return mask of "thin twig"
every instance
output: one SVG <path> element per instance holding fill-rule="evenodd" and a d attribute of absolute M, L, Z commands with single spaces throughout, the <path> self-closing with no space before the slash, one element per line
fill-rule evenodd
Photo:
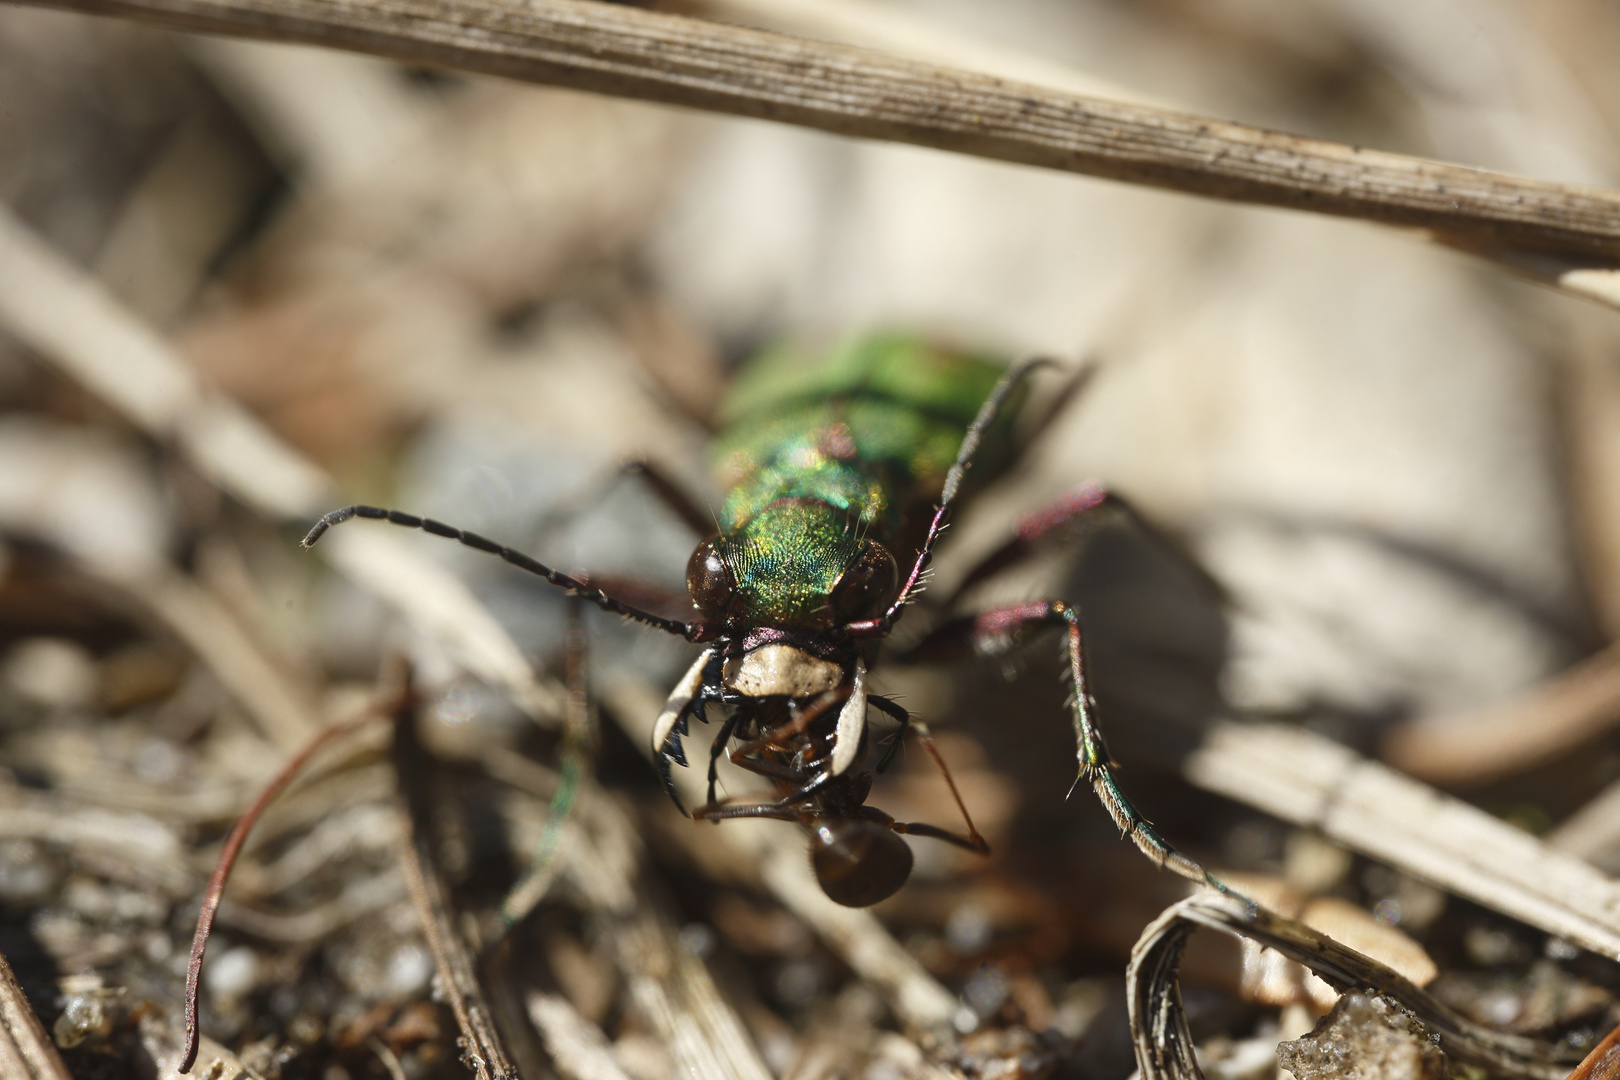
<path fill-rule="evenodd" d="M 262 790 L 228 834 L 207 887 L 199 913 L 187 969 L 185 999 L 186 1044 L 178 1072 L 187 1073 L 195 1062 L 198 1051 L 200 1031 L 198 1023 L 198 991 L 203 960 L 208 938 L 234 862 L 251 829 L 269 805 L 298 775 L 313 756 L 336 739 L 385 714 L 386 711 L 369 705 L 361 714 L 333 724 L 321 732 L 287 762 Z"/>
<path fill-rule="evenodd" d="M 1620 1027 L 1616 1027 L 1588 1053 L 1587 1057 L 1569 1074 L 1568 1080 L 1613 1080 L 1620 1072 Z"/>
<path fill-rule="evenodd" d="M 71 1080 L 70 1075 L 23 992 L 8 962 L 0 955 L 0 1076 L 17 1080 Z"/>
<path fill-rule="evenodd" d="M 1422 229 L 1479 247 L 1548 252 L 1603 262 L 1620 257 L 1620 192 L 1529 179 L 1270 131 L 1190 114 L 1030 86 L 858 49 L 586 0 L 392 0 L 368 4 L 307 0 L 35 0 L 49 6 L 130 17 L 185 29 L 347 48 L 403 60 L 802 125 L 845 135 L 897 141 L 1238 201 L 1302 209 Z"/>
<path fill-rule="evenodd" d="M 411 825 L 409 840 L 401 847 L 401 861 L 407 882 L 438 977 L 438 983 L 462 1033 L 463 1060 L 479 1080 L 516 1080 L 517 1076 L 478 978 L 474 952 L 460 934 L 450 892 L 438 869 L 431 845 L 431 759 L 417 732 L 415 703 L 406 699 L 395 713 L 394 759 L 399 776 L 400 801 Z"/>

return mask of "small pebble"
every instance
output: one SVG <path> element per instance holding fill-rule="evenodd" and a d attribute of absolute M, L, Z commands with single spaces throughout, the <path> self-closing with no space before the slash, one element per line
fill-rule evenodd
<path fill-rule="evenodd" d="M 1501 929 L 1476 925 L 1468 928 L 1464 935 L 1464 945 L 1471 961 L 1482 967 L 1494 967 L 1521 961 L 1527 958 L 1525 949 L 1520 941 L 1511 934 Z"/>
<path fill-rule="evenodd" d="M 999 968 L 989 966 L 982 968 L 971 977 L 964 989 L 962 996 L 966 1004 L 981 1018 L 988 1018 L 1001 1008 L 1008 996 L 1008 983 L 1005 975 Z"/>
<path fill-rule="evenodd" d="M 707 923 L 693 922 L 682 927 L 679 933 L 679 940 L 682 947 L 689 954 L 698 957 L 708 957 L 713 951 L 717 942 L 715 931 Z"/>
<path fill-rule="evenodd" d="M 944 929 L 946 940 L 954 951 L 964 955 L 977 953 L 990 943 L 992 932 L 990 915 L 983 905 L 969 901 L 958 905 L 949 916 Z"/>
<path fill-rule="evenodd" d="M 428 952 L 419 942 L 408 942 L 395 950 L 388 961 L 384 975 L 388 997 L 404 999 L 416 996 L 426 987 L 434 972 L 432 959 Z"/>
<path fill-rule="evenodd" d="M 780 1000 L 786 1004 L 797 1007 L 811 1004 L 814 1000 L 820 984 L 820 978 L 814 965 L 808 961 L 796 960 L 784 964 L 778 969 L 774 983 L 776 993 Z"/>
<path fill-rule="evenodd" d="M 1566 961 L 1576 959 L 1580 954 L 1580 948 L 1573 943 L 1561 937 L 1551 936 L 1545 942 L 1543 953 L 1547 959 Z"/>
<path fill-rule="evenodd" d="M 131 763 L 134 772 L 143 779 L 153 783 L 168 783 L 179 779 L 184 771 L 188 756 L 172 741 L 164 738 L 152 737 L 142 741 L 134 753 Z"/>
<path fill-rule="evenodd" d="M 58 876 L 58 868 L 45 850 L 34 841 L 16 839 L 0 842 L 0 903 L 20 907 L 32 906 L 45 899 L 55 886 Z"/>
<path fill-rule="evenodd" d="M 62 1012 L 53 1026 L 52 1035 L 57 1045 L 65 1049 L 77 1046 L 91 1038 L 104 1038 L 111 1032 L 111 1023 L 105 1009 L 102 994 L 98 991 L 71 995 L 65 999 Z"/>
<path fill-rule="evenodd" d="M 258 979 L 260 963 L 257 953 L 248 946 L 237 946 L 226 951 L 208 963 L 203 972 L 204 982 L 211 995 L 221 1000 L 230 1001 L 238 1000 L 252 991 Z"/>
<path fill-rule="evenodd" d="M 20 696 L 49 707 L 68 708 L 83 706 L 93 699 L 97 683 L 96 666 L 88 651 L 77 643 L 61 639 L 40 637 L 24 640 L 13 648 L 0 666 L 0 679 Z"/>
<path fill-rule="evenodd" d="M 1449 1063 L 1425 1028 L 1400 1006 L 1380 996 L 1353 992 L 1342 995 L 1329 1014 L 1305 1037 L 1277 1045 L 1277 1060 L 1299 1080 L 1444 1080 L 1451 1075 Z"/>

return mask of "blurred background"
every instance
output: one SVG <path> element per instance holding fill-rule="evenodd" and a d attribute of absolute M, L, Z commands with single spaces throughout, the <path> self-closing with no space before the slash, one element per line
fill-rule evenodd
<path fill-rule="evenodd" d="M 715 504 L 703 448 L 731 372 L 761 345 L 893 330 L 1009 358 L 1041 353 L 1097 373 L 1024 462 L 961 515 L 939 573 L 948 582 L 1043 502 L 1100 477 L 1153 525 L 1108 527 L 974 601 L 1064 594 L 1082 603 L 1106 729 L 1132 798 L 1198 859 L 1349 901 L 1426 947 L 1450 1002 L 1484 1021 L 1585 1045 L 1619 1021 L 1620 969 L 1182 781 L 1178 764 L 1216 717 L 1274 717 L 1332 736 L 1542 835 L 1585 810 L 1580 855 L 1620 867 L 1620 806 L 1595 802 L 1620 775 L 1620 693 L 1611 688 L 1563 727 L 1501 708 L 1580 662 L 1600 683 L 1620 620 L 1620 317 L 1394 230 L 1209 201 L 908 148 L 393 64 L 350 54 L 170 34 L 124 23 L 6 5 L 0 18 L 0 241 L 44 245 L 197 375 L 301 456 L 324 499 L 393 505 L 497 537 L 554 565 L 678 588 L 695 536 L 617 467 L 645 455 Z M 252 687 L 333 717 L 369 691 L 390 654 L 412 659 L 434 741 L 449 760 L 446 872 L 470 912 L 490 910 L 521 868 L 547 799 L 492 794 L 474 766 L 495 750 L 555 766 L 560 738 L 426 629 L 367 586 L 296 547 L 310 514 L 267 515 L 20 330 L 0 322 L 0 947 L 82 1075 L 126 1075 L 143 1039 L 172 1038 L 194 906 L 223 832 L 304 732 Z M 1575 183 L 1620 186 L 1620 7 L 1590 0 L 1527 7 L 1498 0 L 1008 0 L 992 5 L 946 0 L 689 0 L 681 12 L 888 48 L 1032 81 L 1083 77 L 1111 92 L 1292 132 Z M 1141 860 L 1088 799 L 1065 801 L 1073 760 L 1055 647 L 979 672 L 890 675 L 883 685 L 932 725 L 996 854 L 987 861 L 920 843 L 915 883 L 876 911 L 898 940 L 990 1027 L 1030 1041 L 981 1051 L 1033 1074 L 1124 1078 L 1132 1069 L 1119 986 L 1129 944 L 1182 886 Z M 204 977 L 204 1029 L 264 1076 L 457 1075 L 454 1026 L 430 995 L 431 964 L 395 865 L 387 755 L 373 739 L 298 791 L 250 843 Z M 691 648 L 591 617 L 588 664 L 601 722 L 594 772 L 632 814 L 686 945 L 709 960 L 776 1075 L 907 1075 L 881 1038 L 817 1073 L 815 1025 L 848 1013 L 860 979 L 661 794 L 640 740 Z M 672 1054 L 634 1009 L 588 904 L 562 885 L 514 937 L 519 984 L 552 989 L 606 1034 L 628 1076 L 671 1076 Z M 462 578 L 550 685 L 562 672 L 565 607 L 544 584 L 441 540 L 403 536 L 411 550 Z M 1212 954 L 1186 990 L 1200 1036 L 1276 1042 L 1284 1000 L 1244 990 L 1236 957 Z M 871 801 L 901 818 L 954 824 L 955 812 L 924 755 L 912 752 Z M 1234 1056 L 1229 1078 L 1270 1076 L 1275 1059 Z M 895 1026 L 877 1001 L 860 1031 Z"/>

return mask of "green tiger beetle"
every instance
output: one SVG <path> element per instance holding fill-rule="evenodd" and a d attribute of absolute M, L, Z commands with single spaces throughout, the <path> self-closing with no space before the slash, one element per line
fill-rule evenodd
<path fill-rule="evenodd" d="M 868 690 L 867 677 L 891 632 L 921 591 L 933 554 L 973 463 L 987 479 L 1017 456 L 1012 423 L 1027 399 L 1026 379 L 1039 360 L 1006 367 L 988 359 L 943 351 L 902 336 L 851 341 L 817 364 L 785 350 L 766 354 L 741 370 L 721 411 L 714 458 L 728 490 L 714 534 L 699 543 L 688 564 L 687 584 L 696 618 L 679 620 L 652 613 L 489 539 L 428 518 L 370 506 L 350 506 L 322 517 L 302 542 L 310 547 L 331 527 L 358 516 L 418 529 L 491 553 L 600 608 L 704 646 L 655 721 L 652 750 L 669 795 L 681 807 L 670 768 L 688 764 L 683 744 L 692 716 L 707 724 L 709 705 L 726 711 L 709 752 L 708 803 L 693 812 L 698 819 L 767 818 L 798 822 L 810 833 L 814 873 L 830 898 L 849 907 L 873 904 L 893 894 L 910 875 L 913 855 L 898 833 L 927 836 L 983 853 L 989 848 L 967 817 L 967 836 L 932 825 L 899 822 L 866 803 L 874 773 L 861 767 L 869 751 L 868 708 L 885 713 L 901 726 L 875 768 L 886 769 L 907 728 L 920 729 L 899 704 Z M 1201 866 L 1173 849 L 1128 802 L 1115 781 L 1087 687 L 1081 623 L 1073 605 L 1055 598 L 947 618 L 917 643 L 883 658 L 891 663 L 918 664 L 1001 655 L 1046 630 L 1063 635 L 1081 782 L 1089 783 L 1122 831 L 1159 866 L 1219 887 Z M 1023 522 L 1015 536 L 971 571 L 957 592 L 1021 561 L 1081 516 L 1118 501 L 1099 484 L 1089 482 Z M 777 784 L 775 801 L 738 804 L 714 799 L 720 755 Z M 709 519 L 655 470 L 644 470 L 656 490 L 690 523 Z"/>

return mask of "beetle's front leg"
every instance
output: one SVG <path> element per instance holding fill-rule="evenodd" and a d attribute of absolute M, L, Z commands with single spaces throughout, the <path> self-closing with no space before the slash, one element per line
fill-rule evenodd
<path fill-rule="evenodd" d="M 1155 863 L 1187 878 L 1227 890 L 1198 863 L 1179 852 L 1159 835 L 1148 820 L 1135 810 L 1118 786 L 1096 716 L 1096 706 L 1087 689 L 1083 639 L 1078 611 L 1065 601 L 1053 600 L 1020 604 L 948 620 L 897 659 L 905 663 L 932 663 L 972 657 L 998 657 L 1044 631 L 1061 630 L 1064 634 L 1073 697 L 1072 708 L 1077 745 L 1078 775 L 1076 783 L 1089 783 L 1124 835 Z"/>

